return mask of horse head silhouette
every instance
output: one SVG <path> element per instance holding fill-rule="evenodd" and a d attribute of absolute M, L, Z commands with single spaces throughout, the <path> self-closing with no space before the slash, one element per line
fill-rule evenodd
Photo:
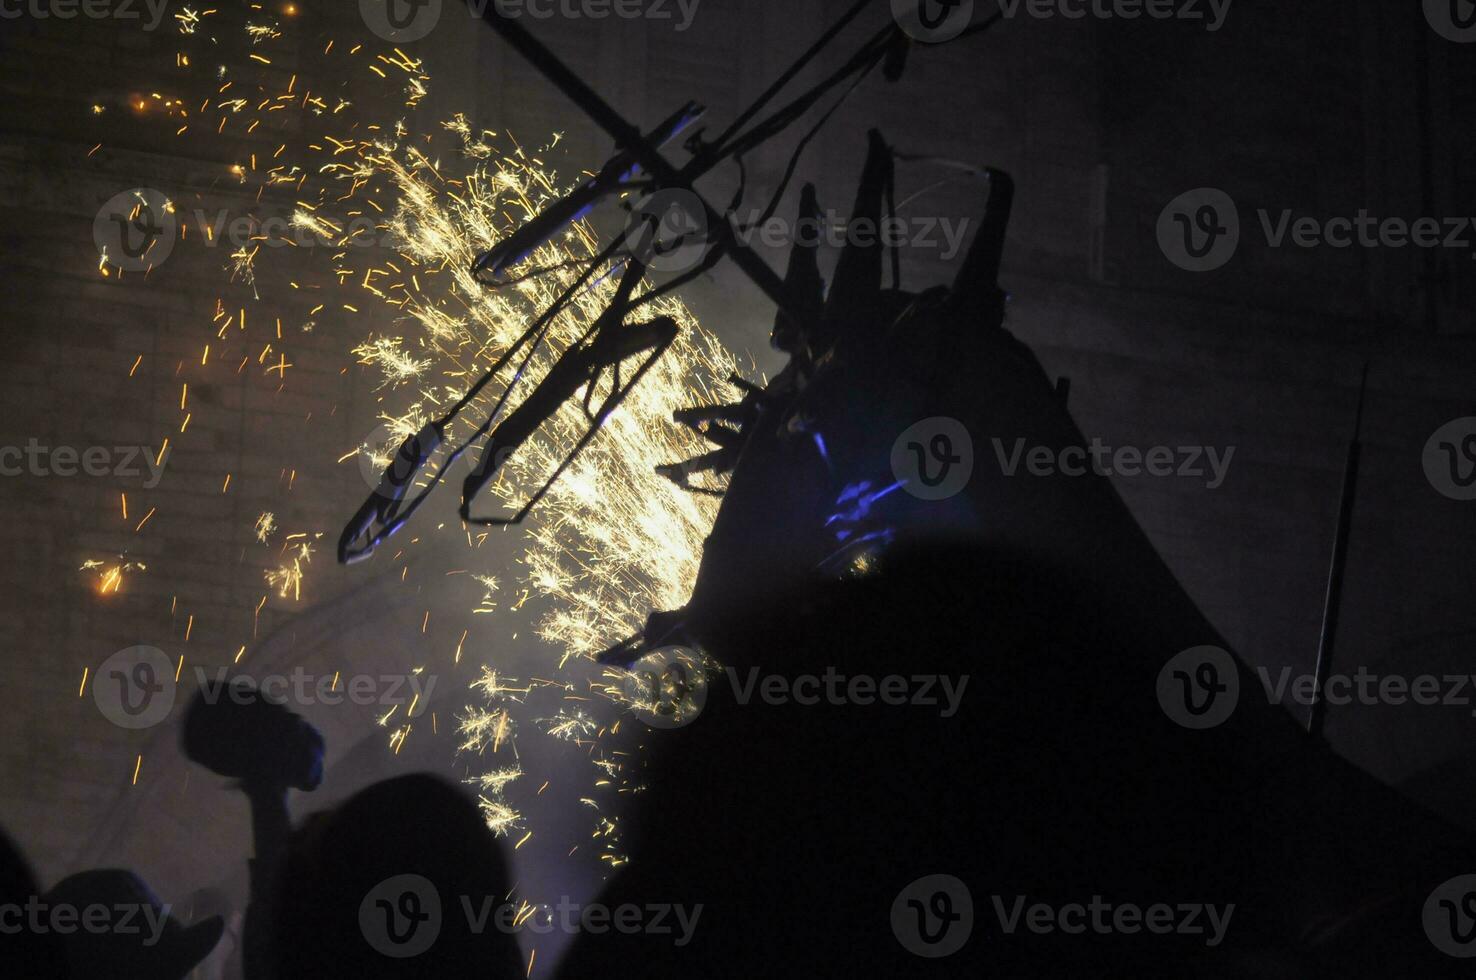
<path fill-rule="evenodd" d="M 632 864 L 611 888 L 626 901 L 701 895 L 709 912 L 670 974 L 711 962 L 784 962 L 786 972 L 866 970 L 912 975 L 918 964 L 876 921 L 907 881 L 944 870 L 969 884 L 976 920 L 1022 896 L 1068 904 L 1106 895 L 1147 903 L 1222 902 L 1235 908 L 1226 943 L 1210 948 L 1188 928 L 1154 943 L 1122 933 L 1077 943 L 992 934 L 949 958 L 1038 975 L 1123 976 L 1174 968 L 1200 976 L 1365 975 L 1368 970 L 1447 976 L 1454 967 L 1420 933 L 1419 910 L 1432 885 L 1476 862 L 1464 835 L 1339 758 L 1269 697 L 1176 580 L 1107 478 L 1092 473 L 1027 476 L 968 458 L 967 445 L 997 439 L 1060 452 L 1087 444 L 1057 384 L 1005 326 L 1006 295 L 997 281 L 1015 189 L 1007 174 L 991 170 L 985 216 L 954 283 L 915 293 L 884 285 L 886 253 L 879 242 L 849 242 L 825 291 L 812 239 L 796 241 L 786 277 L 799 302 L 775 321 L 774 343 L 792 355 L 787 369 L 735 406 L 702 410 L 742 425 L 703 466 L 732 472 L 687 606 L 650 616 L 643 645 L 692 644 L 710 653 L 738 685 L 746 670 L 807 677 L 837 671 L 875 682 L 973 676 L 958 713 L 944 717 L 918 697 L 891 709 L 853 696 L 778 704 L 712 686 L 701 718 L 664 738 L 636 828 Z M 851 220 L 880 220 L 892 178 L 893 154 L 874 132 Z M 1159 700 L 1159 675 L 1174 677 L 1170 661 L 1195 647 L 1218 650 L 1218 666 L 1182 669 L 1187 709 L 1179 719 Z M 594 967 L 621 939 L 579 943 L 569 968 Z M 806 930 L 753 933 L 760 909 L 766 922 L 807 924 Z M 817 212 L 813 190 L 805 189 L 801 216 Z M 918 422 L 952 422 L 923 433 Z"/>

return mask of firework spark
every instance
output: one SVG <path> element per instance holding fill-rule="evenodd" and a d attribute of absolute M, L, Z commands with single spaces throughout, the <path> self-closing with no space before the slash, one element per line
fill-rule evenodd
<path fill-rule="evenodd" d="M 378 309 L 376 331 L 363 330 L 344 356 L 378 378 L 383 440 L 351 447 L 341 462 L 383 468 L 403 439 L 446 411 L 572 282 L 601 247 L 591 226 L 578 223 L 531 255 L 516 286 L 490 291 L 469 273 L 474 260 L 582 178 L 563 185 L 534 152 L 457 114 L 427 132 L 412 131 L 404 121 L 363 119 L 353 101 L 391 96 L 409 110 L 424 100 L 433 82 L 423 63 L 396 49 L 377 53 L 362 43 L 332 40 L 320 51 L 326 71 L 354 80 L 335 92 L 315 92 L 282 72 L 278 49 L 292 23 L 233 22 L 246 39 L 232 65 L 221 35 L 233 13 L 185 8 L 176 15 L 180 43 L 198 50 L 177 52 L 175 66 L 199 75 L 211 94 L 194 111 L 192 139 L 228 139 L 234 147 L 260 130 L 283 137 L 269 159 L 253 153 L 221 169 L 220 185 L 252 191 L 263 208 L 284 193 L 293 201 L 281 240 L 264 233 L 231 243 L 226 274 L 251 292 L 250 324 L 268 335 L 248 333 L 248 310 L 215 301 L 211 339 L 239 333 L 275 384 L 287 385 L 292 340 Z M 517 580 L 504 583 L 475 567 L 467 569 L 486 591 L 473 612 L 502 616 L 536 609 L 535 632 L 547 644 L 548 662 L 536 682 L 518 682 L 485 663 L 468 688 L 455 733 L 488 825 L 502 835 L 522 827 L 523 817 L 505 795 L 523 772 L 516 748 L 520 735 L 589 744 L 588 771 L 595 791 L 633 793 L 629 751 L 602 742 L 616 726 L 600 720 L 621 697 L 619 681 L 589 682 L 594 654 L 640 627 L 650 610 L 680 607 L 689 596 L 717 500 L 687 493 L 657 475 L 656 466 L 706 451 L 700 436 L 670 422 L 674 409 L 725 399 L 720 387 L 740 366 L 677 299 L 665 296 L 645 307 L 643 318 L 671 317 L 681 335 L 549 492 L 526 529 L 496 537 L 452 526 L 443 530 L 500 573 L 513 546 Z M 580 405 L 570 403 L 510 459 L 473 510 L 515 509 L 558 465 L 588 424 Z M 615 291 L 616 268 L 606 267 L 551 322 L 547 340 L 507 402 L 511 411 L 604 310 Z M 300 601 L 318 532 L 287 535 L 264 578 L 279 598 Z M 585 797 L 596 813 L 594 834 L 610 867 L 622 863 L 612 808 Z M 452 446 L 470 435 L 502 392 L 494 383 L 446 433 Z M 418 725 L 392 712 L 379 719 L 397 753 Z M 265 545 L 278 528 L 274 514 L 262 511 L 251 535 Z M 290 282 L 293 300 L 315 297 L 306 311 L 268 293 L 278 279 Z M 580 703 L 550 711 L 531 703 L 540 692 Z M 98 567 L 105 591 L 116 590 L 120 574 Z M 608 377 L 587 394 L 598 400 L 612 389 Z"/>

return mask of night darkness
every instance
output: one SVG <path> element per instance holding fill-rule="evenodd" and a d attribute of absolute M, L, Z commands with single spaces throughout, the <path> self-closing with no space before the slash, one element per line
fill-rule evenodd
<path fill-rule="evenodd" d="M 1476 128 L 1476 3 L 1471 0 L 478 0 L 0 0 L 0 264 L 0 624 L 0 972 L 18 978 L 639 977 L 1408 978 L 1476 976 Z"/>

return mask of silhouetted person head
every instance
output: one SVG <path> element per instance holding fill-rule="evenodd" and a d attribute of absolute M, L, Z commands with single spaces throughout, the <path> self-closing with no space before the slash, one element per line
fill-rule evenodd
<path fill-rule="evenodd" d="M 279 882 L 276 935 L 278 980 L 343 976 L 363 980 L 380 977 L 520 977 L 520 956 L 514 936 L 498 930 L 495 914 L 478 925 L 466 915 L 466 907 L 501 906 L 510 886 L 501 852 L 475 803 L 453 786 L 429 775 L 411 775 L 381 782 L 363 790 L 332 811 L 310 817 L 293 836 Z"/>
<path fill-rule="evenodd" d="M 131 872 L 119 869 L 99 869 L 82 872 L 65 878 L 41 898 L 41 905 L 60 938 L 72 978 L 108 977 L 112 980 L 182 980 L 218 943 L 224 926 L 220 916 L 211 916 L 186 927 L 173 918 L 143 880 Z"/>

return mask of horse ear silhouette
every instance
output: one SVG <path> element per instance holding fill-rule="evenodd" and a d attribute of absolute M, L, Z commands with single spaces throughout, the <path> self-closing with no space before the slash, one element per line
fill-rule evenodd
<path fill-rule="evenodd" d="M 852 225 L 873 231 L 860 239 L 849 239 L 839 260 L 824 310 L 815 351 L 817 357 L 829 349 L 843 332 L 874 323 L 878 315 L 882 288 L 883 246 L 880 230 L 882 209 L 886 188 L 891 184 L 894 166 L 891 151 L 878 130 L 869 131 L 868 154 L 850 219 Z"/>
<path fill-rule="evenodd" d="M 781 308 L 776 316 L 771 341 L 775 349 L 792 355 L 803 353 L 801 349 L 814 338 L 822 315 L 824 303 L 824 282 L 817 266 L 822 216 L 814 186 L 806 183 L 802 189 L 796 225 L 796 232 L 786 271 L 785 286 L 796 307 L 791 311 Z"/>
<path fill-rule="evenodd" d="M 1008 173 L 988 167 L 989 193 L 983 220 L 953 286 L 951 303 L 959 313 L 968 315 L 977 310 L 996 325 L 1002 322 L 1005 293 L 998 285 L 1007 229 L 1011 214 L 1015 189 L 1014 182 Z"/>

